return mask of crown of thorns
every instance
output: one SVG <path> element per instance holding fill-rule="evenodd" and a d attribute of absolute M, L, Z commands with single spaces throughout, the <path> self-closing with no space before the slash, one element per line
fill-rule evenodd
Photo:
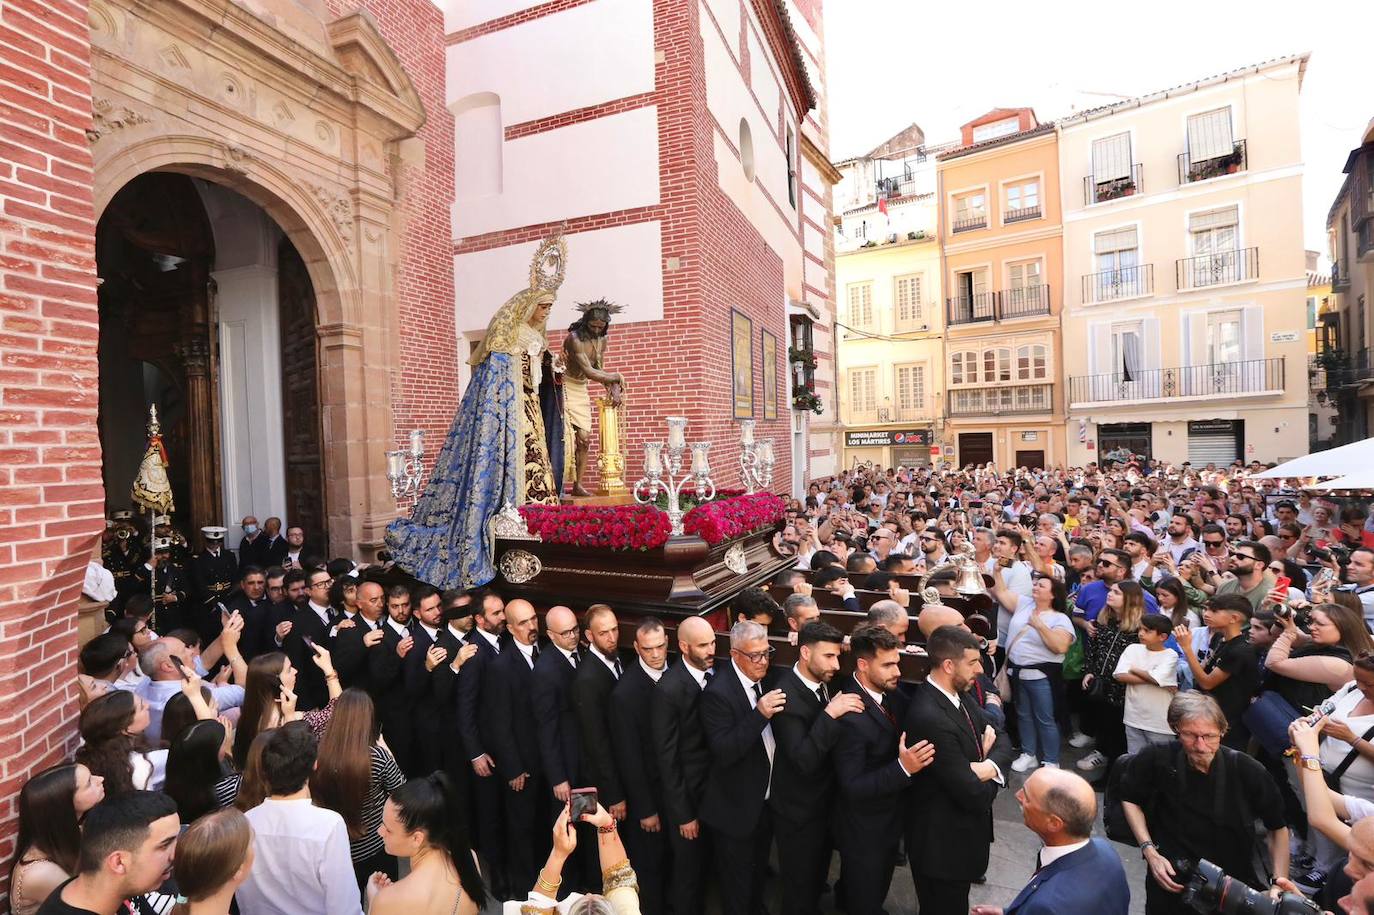
<path fill-rule="evenodd" d="M 576 310 L 584 315 L 597 310 L 605 311 L 608 315 L 614 315 L 619 313 L 623 310 L 623 306 L 613 303 L 606 299 L 602 298 L 597 300 L 576 304 Z"/>

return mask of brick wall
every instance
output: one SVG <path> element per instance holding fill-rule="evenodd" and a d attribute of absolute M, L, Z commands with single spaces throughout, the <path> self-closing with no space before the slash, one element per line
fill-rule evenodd
<path fill-rule="evenodd" d="M 9 0 L 0 7 L 0 570 L 0 838 L 0 861 L 11 860 L 17 790 L 32 772 L 66 758 L 74 748 L 75 699 L 70 685 L 77 647 L 77 601 L 84 572 L 102 529 L 103 493 L 97 422 L 97 335 L 91 158 L 84 131 L 91 126 L 90 54 L 86 0 Z"/>
<path fill-rule="evenodd" d="M 372 14 L 379 30 L 409 75 L 423 103 L 426 119 L 417 136 L 423 144 L 423 165 L 395 164 L 404 196 L 395 203 L 403 214 L 405 232 L 396 242 L 401 259 L 395 276 L 400 338 L 401 374 L 391 380 L 394 447 L 408 447 L 407 435 L 412 428 L 424 429 L 430 458 L 436 456 L 458 406 L 458 357 L 453 304 L 452 232 L 450 210 L 454 195 L 454 123 L 446 106 L 443 11 L 427 0 L 329 0 L 330 15 L 337 17 L 361 8 Z"/>

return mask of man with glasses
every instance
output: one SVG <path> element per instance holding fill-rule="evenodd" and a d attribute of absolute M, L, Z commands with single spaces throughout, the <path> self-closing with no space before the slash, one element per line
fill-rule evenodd
<path fill-rule="evenodd" d="M 1266 568 L 1273 557 L 1268 547 L 1255 541 L 1238 541 L 1231 554 L 1231 573 L 1235 576 L 1222 581 L 1216 588 L 1215 593 L 1218 597 L 1230 594 L 1240 594 L 1250 601 L 1252 612 L 1257 611 L 1275 585 L 1275 578 Z"/>
<path fill-rule="evenodd" d="M 786 704 L 786 695 L 782 689 L 765 690 L 763 682 L 769 670 L 770 647 L 766 630 L 756 622 L 740 621 L 730 629 L 731 665 L 709 683 L 701 696 L 700 716 L 713 760 L 699 817 L 712 833 L 723 911 L 728 915 L 752 915 L 763 909 L 763 895 L 771 832 L 771 815 L 766 802 L 769 797 L 776 744 L 770 721 Z"/>
<path fill-rule="evenodd" d="M 1206 859 L 1240 882 L 1263 890 L 1265 882 L 1256 875 L 1253 864 L 1256 848 L 1252 820 L 1261 819 L 1268 831 L 1268 860 L 1273 879 L 1287 878 L 1289 867 L 1289 833 L 1285 824 L 1283 800 L 1274 781 L 1262 764 L 1240 751 L 1221 745 L 1228 732 L 1228 717 L 1212 698 L 1193 691 L 1180 692 L 1171 702 L 1166 718 L 1180 743 L 1150 746 L 1131 757 L 1121 781 L 1122 808 L 1150 872 L 1146 879 L 1146 915 L 1183 915 L 1196 911 L 1183 903 L 1173 861 Z"/>
<path fill-rule="evenodd" d="M 1077 592 L 1073 617 L 1074 625 L 1081 629 L 1091 637 L 1096 633 L 1095 620 L 1105 606 L 1108 592 L 1112 586 L 1122 581 L 1131 580 L 1132 557 L 1123 550 L 1108 548 L 1100 551 L 1095 563 L 1096 580 L 1083 585 Z M 1149 613 L 1158 612 L 1158 605 L 1153 595 L 1147 590 L 1142 593 Z"/>
<path fill-rule="evenodd" d="M 922 531 L 917 538 L 921 556 L 919 564 L 925 572 L 929 572 L 941 563 L 948 559 L 944 542 L 936 528 L 932 526 Z"/>
<path fill-rule="evenodd" d="M 329 702 L 325 675 L 313 661 L 315 654 L 307 639 L 326 649 L 330 648 L 329 631 L 338 622 L 328 602 L 329 589 L 334 581 L 326 570 L 319 569 L 306 573 L 304 606 L 298 606 L 289 618 L 289 629 L 282 641 L 282 647 L 297 672 L 296 692 L 298 697 L 297 709 L 303 711 L 322 708 Z M 287 581 L 288 593 L 293 582 Z"/>

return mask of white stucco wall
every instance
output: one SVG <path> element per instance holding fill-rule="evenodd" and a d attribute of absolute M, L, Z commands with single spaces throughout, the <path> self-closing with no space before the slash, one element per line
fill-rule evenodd
<path fill-rule="evenodd" d="M 576 319 L 575 303 L 605 297 L 626 307 L 614 320 L 618 323 L 661 320 L 663 313 L 663 297 L 661 225 L 658 220 L 567 235 L 568 261 L 565 279 L 548 322 L 549 328 L 565 328 Z M 534 242 L 457 255 L 454 259 L 457 329 L 460 335 L 481 336 L 492 315 L 512 294 L 528 285 L 529 263 L 538 244 Z"/>

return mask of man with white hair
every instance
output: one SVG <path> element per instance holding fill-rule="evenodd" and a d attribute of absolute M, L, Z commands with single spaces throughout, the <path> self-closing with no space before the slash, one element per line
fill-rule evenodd
<path fill-rule="evenodd" d="M 194 654 L 184 642 L 174 637 L 165 637 L 152 642 L 140 655 L 139 667 L 148 678 L 136 692 L 148 703 L 149 723 L 145 733 L 146 738 L 154 743 L 160 739 L 163 711 L 170 698 L 182 691 L 182 669 L 194 673 Z M 247 666 L 237 648 L 237 639 L 243 628 L 241 618 L 233 617 L 221 635 L 220 640 L 236 681 L 241 684 L 247 677 Z M 206 683 L 220 711 L 242 706 L 244 698 L 244 689 L 242 685 Z"/>
<path fill-rule="evenodd" d="M 713 759 L 701 808 L 701 821 L 709 828 L 714 846 L 722 906 L 726 915 L 752 915 L 763 908 L 763 894 L 771 831 L 771 816 L 766 802 L 770 793 L 775 746 L 770 720 L 786 705 L 785 693 L 780 689 L 765 690 L 763 680 L 768 672 L 771 649 L 764 626 L 743 619 L 730 629 L 731 665 L 708 685 L 701 696 L 700 718 Z"/>

